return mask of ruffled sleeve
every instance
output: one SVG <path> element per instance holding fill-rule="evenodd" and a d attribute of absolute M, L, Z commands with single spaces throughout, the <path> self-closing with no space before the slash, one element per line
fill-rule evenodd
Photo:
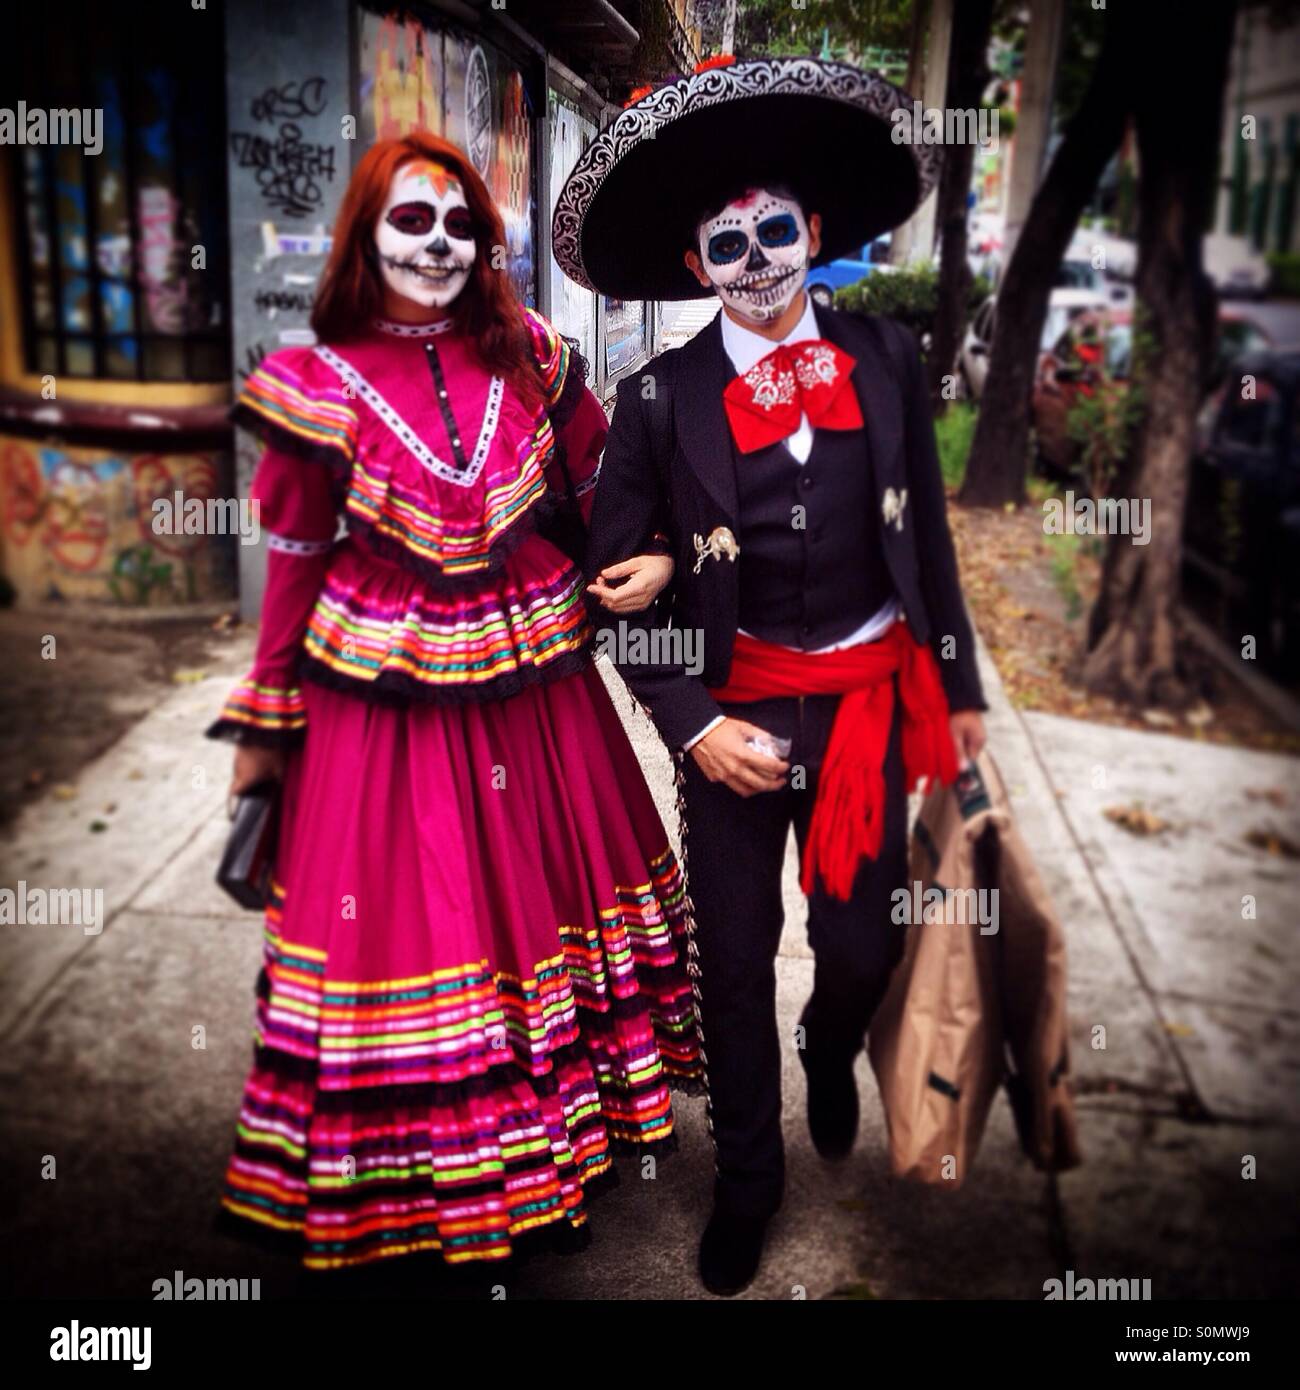
<path fill-rule="evenodd" d="M 586 361 L 578 350 L 575 342 L 567 339 L 541 314 L 530 308 L 523 308 L 524 323 L 529 334 L 548 410 L 554 416 L 566 400 L 566 387 L 572 399 L 575 388 L 585 386 L 588 370 Z"/>
<path fill-rule="evenodd" d="M 310 348 L 289 348 L 271 354 L 249 375 L 230 414 L 233 421 L 260 436 L 268 445 L 299 456 L 325 462 L 346 472 L 355 456 L 358 428 L 354 391 L 350 398 L 347 383 Z"/>
<path fill-rule="evenodd" d="M 565 339 L 549 321 L 532 309 L 523 310 L 557 446 L 547 466 L 548 487 L 561 498 L 572 488 L 584 528 L 589 524 L 601 457 L 608 432 L 608 420 L 598 399 L 586 385 L 588 365 L 573 341 Z"/>
<path fill-rule="evenodd" d="M 254 666 L 228 696 L 217 719 L 205 732 L 209 738 L 290 747 L 302 741 L 306 728 L 305 708 L 296 672 L 303 636 L 324 580 L 338 524 L 336 474 L 322 462 L 346 466 L 355 436 L 355 418 L 343 397 L 333 400 L 328 382 L 313 380 L 310 365 L 278 352 L 251 376 L 236 408 L 236 418 L 255 429 L 269 443 L 256 468 L 250 495 L 267 546 L 267 570 Z"/>

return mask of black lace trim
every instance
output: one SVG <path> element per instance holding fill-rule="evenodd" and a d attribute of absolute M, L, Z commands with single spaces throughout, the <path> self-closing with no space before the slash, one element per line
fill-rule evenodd
<path fill-rule="evenodd" d="M 402 708 L 415 704 L 461 705 L 491 702 L 509 698 L 531 687 L 545 684 L 582 672 L 591 662 L 590 643 L 579 650 L 564 652 L 539 665 L 528 664 L 478 684 L 434 685 L 402 672 L 386 671 L 373 680 L 354 677 L 338 671 L 303 650 L 299 660 L 300 679 L 379 705 Z"/>
<path fill-rule="evenodd" d="M 335 1269 L 299 1269 L 299 1287 L 312 1297 L 354 1296 L 370 1289 L 413 1294 L 407 1282 L 418 1278 L 415 1290 L 424 1298 L 427 1282 L 450 1292 L 476 1290 L 481 1297 L 483 1285 L 500 1283 L 502 1268 L 517 1269 L 540 1256 L 570 1256 L 585 1252 L 593 1240 L 587 1223 L 574 1227 L 568 1213 L 561 1210 L 546 1224 L 511 1237 L 512 1254 L 508 1258 L 447 1263 L 438 1251 L 410 1251 L 397 1255 L 374 1255 L 364 1262 Z M 302 1231 L 278 1230 L 219 1207 L 211 1225 L 213 1233 L 270 1254 L 301 1258 L 307 1245 Z M 580 1175 L 585 1205 L 620 1187 L 619 1173 L 612 1167 L 598 1174 Z"/>
<path fill-rule="evenodd" d="M 589 364 L 580 351 L 578 340 L 565 337 L 564 341 L 569 346 L 569 359 L 564 381 L 555 403 L 549 407 L 549 416 L 558 441 L 559 432 L 566 426 L 576 410 L 589 377 Z"/>
<path fill-rule="evenodd" d="M 486 578 L 499 573 L 507 560 L 528 537 L 548 526 L 567 505 L 566 496 L 550 489 L 512 523 L 509 529 L 491 545 L 484 564 L 462 575 L 448 575 L 437 564 L 415 554 L 403 542 L 377 529 L 374 523 L 354 515 L 345 506 L 351 463 L 340 451 L 332 447 L 313 444 L 272 423 L 242 403 L 231 410 L 232 420 L 250 429 L 269 444 L 286 449 L 307 460 L 327 465 L 331 470 L 335 502 L 344 517 L 349 535 L 360 537 L 373 554 L 415 574 L 439 592 L 457 592 L 476 587 Z M 554 453 L 543 462 L 547 470 L 561 448 L 557 438 Z"/>
<path fill-rule="evenodd" d="M 352 1297 L 383 1293 L 426 1297 L 430 1286 L 451 1295 L 484 1297 L 484 1287 L 501 1283 L 502 1268 L 517 1270 L 539 1257 L 580 1255 L 590 1247 L 592 1236 L 587 1222 L 575 1227 L 567 1211 L 559 1211 L 545 1224 L 511 1237 L 511 1254 L 505 1261 L 497 1258 L 448 1263 L 437 1250 L 407 1251 L 401 1254 L 377 1254 L 375 1246 L 365 1252 L 366 1260 L 337 1269 L 298 1269 L 299 1291 L 310 1297 Z M 214 1234 L 273 1255 L 301 1258 L 307 1246 L 303 1232 L 276 1229 L 237 1214 L 219 1206 L 211 1227 Z M 620 1186 L 619 1172 L 613 1166 L 598 1174 L 580 1175 L 585 1208 Z"/>
<path fill-rule="evenodd" d="M 449 1107 L 475 1100 L 484 1100 L 507 1088 L 523 1082 L 541 1099 L 554 1098 L 560 1085 L 555 1070 L 538 1077 L 516 1063 L 495 1063 L 488 1073 L 453 1082 L 427 1082 L 396 1085 L 386 1084 L 343 1090 L 318 1091 L 314 1100 L 318 1113 L 372 1115 L 389 1108 Z M 595 1014 L 581 1007 L 583 1037 L 561 1046 L 546 1057 L 557 1068 L 573 1059 L 589 1059 L 588 1041 L 609 1031 L 601 1023 L 639 1016 L 647 1009 L 647 999 L 635 994 L 607 1014 Z M 319 1078 L 319 1064 L 311 1059 L 296 1057 L 255 1042 L 254 1067 L 280 1078 L 314 1084 Z M 687 1091 L 698 1082 L 694 1076 L 673 1076 L 665 1067 L 664 1082 L 670 1090 Z M 621 1142 L 638 1151 L 652 1149 L 664 1140 L 611 1142 Z M 601 1090 L 611 1089 L 604 1082 Z"/>
<path fill-rule="evenodd" d="M 483 564 L 467 574 L 448 576 L 438 565 L 415 554 L 401 541 L 378 530 L 372 523 L 345 511 L 345 519 L 349 534 L 359 537 L 372 553 L 414 573 L 436 590 L 443 592 L 458 592 L 477 587 L 486 578 L 499 573 L 507 560 L 523 542 L 546 526 L 564 505 L 564 497 L 548 490 L 491 545 Z"/>
<path fill-rule="evenodd" d="M 305 727 L 294 730 L 276 730 L 262 729 L 231 719 L 222 717 L 213 722 L 204 732 L 204 737 L 233 743 L 288 750 L 301 747 L 306 733 Z"/>
<path fill-rule="evenodd" d="M 231 407 L 228 416 L 232 423 L 248 430 L 264 442 L 309 460 L 326 463 L 346 474 L 351 470 L 351 458 L 337 446 L 315 443 L 276 423 L 243 401 L 238 401 Z"/>

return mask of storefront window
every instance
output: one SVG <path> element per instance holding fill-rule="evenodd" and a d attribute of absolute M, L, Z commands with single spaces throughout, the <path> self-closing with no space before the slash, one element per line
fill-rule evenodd
<path fill-rule="evenodd" d="M 13 183 L 17 195 L 25 356 L 29 371 L 80 377 L 130 380 L 217 381 L 230 376 L 227 309 L 223 45 L 204 38 L 205 13 L 186 6 L 144 5 L 137 24 L 124 26 L 113 8 L 84 0 L 62 7 L 58 23 L 88 38 L 75 46 L 50 43 L 47 14 L 25 6 L 14 17 L 23 33 L 17 48 L 39 57 L 24 75 L 21 94 L 29 133 L 45 140 L 14 147 Z M 60 133 L 78 132 L 81 143 L 58 142 L 53 112 L 78 112 L 79 120 Z"/>
<path fill-rule="evenodd" d="M 629 301 L 610 298 L 606 300 L 606 375 L 612 377 L 632 364 L 645 352 L 646 344 L 645 319 L 645 304 L 641 301 Z"/>

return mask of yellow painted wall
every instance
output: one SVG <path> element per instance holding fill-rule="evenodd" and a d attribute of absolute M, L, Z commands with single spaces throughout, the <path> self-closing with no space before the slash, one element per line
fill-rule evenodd
<path fill-rule="evenodd" d="M 152 530 L 154 498 L 173 498 L 178 488 L 186 498 L 218 496 L 229 491 L 229 453 L 220 450 L 173 453 L 131 452 L 111 447 L 71 446 L 55 438 L 37 439 L 0 434 L 0 566 L 23 604 L 60 598 L 130 605 L 171 604 L 233 598 L 235 590 L 228 540 L 208 535 L 158 535 Z M 25 369 L 22 338 L 23 319 L 11 163 L 0 159 L 0 386 L 40 396 L 41 377 Z M 230 401 L 230 383 L 201 384 L 86 380 L 63 376 L 56 380 L 58 403 L 154 409 L 219 405 Z"/>

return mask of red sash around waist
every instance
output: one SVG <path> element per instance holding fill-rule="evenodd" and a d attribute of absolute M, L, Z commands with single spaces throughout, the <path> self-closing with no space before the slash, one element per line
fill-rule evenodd
<path fill-rule="evenodd" d="M 778 696 L 843 694 L 825 752 L 801 873 L 802 891 L 810 894 L 817 874 L 831 895 L 847 901 L 862 858 L 877 858 L 882 840 L 885 799 L 884 763 L 894 716 L 894 674 L 903 704 L 902 751 L 907 790 L 938 777 L 945 786 L 956 779 L 957 763 L 947 704 L 933 651 L 917 642 L 901 619 L 879 640 L 820 655 L 800 652 L 737 633 L 728 683 L 709 692 L 720 702 L 747 702 Z"/>

